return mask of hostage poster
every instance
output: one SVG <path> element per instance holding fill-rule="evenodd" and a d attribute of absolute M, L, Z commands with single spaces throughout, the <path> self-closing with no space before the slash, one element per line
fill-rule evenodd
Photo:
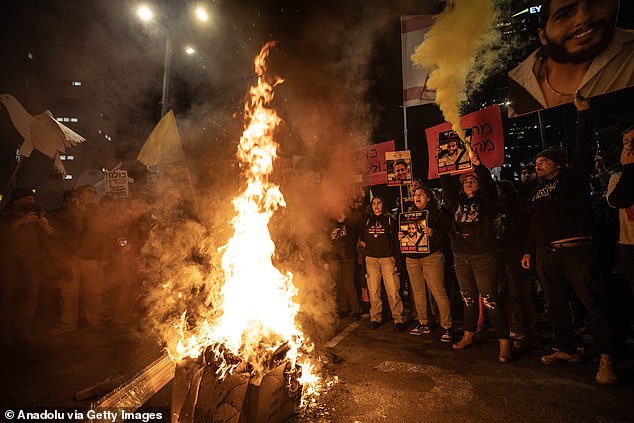
<path fill-rule="evenodd" d="M 425 235 L 423 231 L 427 226 L 428 211 L 424 210 L 425 211 L 417 211 L 402 213 L 399 216 L 399 232 L 398 236 L 400 245 L 401 252 L 404 254 L 419 253 L 429 253 L 429 240 L 427 235 Z"/>
<path fill-rule="evenodd" d="M 411 154 L 409 150 L 402 151 L 386 152 L 385 156 L 387 172 L 387 182 L 388 186 L 410 185 L 412 182 L 412 177 Z"/>

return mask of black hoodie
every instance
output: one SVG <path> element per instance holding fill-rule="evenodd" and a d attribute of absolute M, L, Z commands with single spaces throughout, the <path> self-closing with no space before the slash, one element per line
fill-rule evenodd
<path fill-rule="evenodd" d="M 369 257 L 380 258 L 393 257 L 398 247 L 396 220 L 384 214 L 377 216 L 373 214 L 367 218 L 365 228 L 360 239 L 366 243 L 365 251 L 365 255 Z"/>

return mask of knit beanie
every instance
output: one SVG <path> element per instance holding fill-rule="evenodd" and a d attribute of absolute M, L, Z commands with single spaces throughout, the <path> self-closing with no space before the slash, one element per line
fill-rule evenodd
<path fill-rule="evenodd" d="M 549 159 L 553 161 L 553 162 L 561 167 L 565 166 L 567 161 L 565 149 L 559 146 L 551 146 L 538 153 L 535 157 L 535 161 L 540 157 L 544 157 Z"/>

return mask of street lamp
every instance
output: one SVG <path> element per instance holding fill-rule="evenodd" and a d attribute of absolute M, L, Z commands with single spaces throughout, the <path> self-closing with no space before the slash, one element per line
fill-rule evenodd
<path fill-rule="evenodd" d="M 168 100 L 169 96 L 170 76 L 172 56 L 172 43 L 170 29 L 167 24 L 165 27 L 166 37 L 164 59 L 161 104 L 161 118 L 167 113 L 169 105 Z M 154 21 L 154 12 L 150 6 L 146 4 L 142 4 L 137 7 L 137 16 L 144 22 L 148 23 Z M 198 5 L 193 9 L 196 20 L 204 23 L 209 20 L 209 15 L 206 8 L 202 5 Z M 193 55 L 196 51 L 193 47 L 187 46 L 184 51 L 189 55 Z"/>

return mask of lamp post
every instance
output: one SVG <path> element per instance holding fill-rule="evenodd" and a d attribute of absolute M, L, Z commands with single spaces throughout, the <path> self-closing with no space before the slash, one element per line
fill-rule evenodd
<path fill-rule="evenodd" d="M 161 117 L 163 117 L 167 112 L 169 108 L 169 99 L 170 77 L 172 57 L 172 39 L 169 29 L 166 24 L 166 36 L 164 57 L 162 86 L 161 105 Z M 148 4 L 142 4 L 137 7 L 136 14 L 141 21 L 148 23 L 154 21 L 154 11 Z M 202 5 L 198 5 L 193 11 L 196 19 L 201 22 L 207 22 L 209 19 L 209 15 L 206 9 Z M 188 46 L 186 49 L 186 53 L 190 55 L 196 52 L 192 47 Z"/>
<path fill-rule="evenodd" d="M 164 57 L 163 78 L 162 90 L 161 105 L 161 118 L 168 112 L 168 108 L 169 83 L 170 79 L 169 77 L 170 73 L 172 52 L 171 39 L 170 35 L 167 33 L 166 40 Z"/>

